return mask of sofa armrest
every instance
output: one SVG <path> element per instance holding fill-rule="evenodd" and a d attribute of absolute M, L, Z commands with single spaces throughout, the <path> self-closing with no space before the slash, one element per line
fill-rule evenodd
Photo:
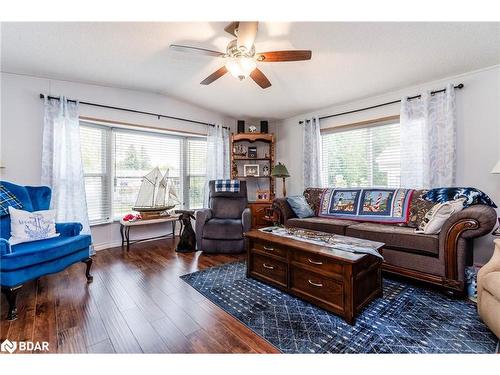
<path fill-rule="evenodd" d="M 203 229 L 205 225 L 205 224 L 212 216 L 212 210 L 207 208 L 203 209 L 201 209 L 196 211 L 196 215 L 195 228 L 196 239 L 197 249 L 201 251 L 201 242 L 203 233 Z"/>
<path fill-rule="evenodd" d="M 479 237 L 487 234 L 491 232 L 496 224 L 497 218 L 496 211 L 491 207 L 484 205 L 473 205 L 454 214 L 445 222 L 440 232 L 439 237 L 440 254 L 444 256 L 446 282 L 451 289 L 463 289 L 463 282 L 459 280 L 459 273 L 464 271 L 458 269 L 458 247 L 459 239 L 462 238 L 467 240 Z"/>
<path fill-rule="evenodd" d="M 244 209 L 242 213 L 242 221 L 243 233 L 248 232 L 251 228 L 251 224 L 252 218 L 251 209 L 247 207 L 247 208 Z"/>
<path fill-rule="evenodd" d="M 288 203 L 286 198 L 275 198 L 272 205 L 273 209 L 278 212 L 280 224 L 285 225 L 289 219 L 297 217 L 292 209 Z"/>
<path fill-rule="evenodd" d="M 2 255 L 11 253 L 11 248 L 10 244 L 7 239 L 1 238 L 0 239 L 0 256 Z"/>
<path fill-rule="evenodd" d="M 56 223 L 56 232 L 61 234 L 60 235 L 64 237 L 69 237 L 78 236 L 83 228 L 82 224 L 81 223 L 73 222 L 68 222 L 66 223 Z"/>

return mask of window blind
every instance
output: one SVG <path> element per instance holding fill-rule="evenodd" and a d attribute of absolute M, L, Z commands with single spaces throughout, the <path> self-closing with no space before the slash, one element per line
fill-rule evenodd
<path fill-rule="evenodd" d="M 187 166 L 187 180 L 188 200 L 186 203 L 189 209 L 198 209 L 203 207 L 204 194 L 206 182 L 207 150 L 207 144 L 205 139 L 187 139 L 187 157 L 188 161 Z"/>
<path fill-rule="evenodd" d="M 114 155 L 113 160 L 115 173 L 114 178 L 113 207 L 113 215 L 116 220 L 130 212 L 135 203 L 143 176 L 149 172 L 158 165 L 162 173 L 168 172 L 182 203 L 182 185 L 181 181 L 182 159 L 182 138 L 168 135 L 118 129 L 113 129 L 113 135 Z"/>
<path fill-rule="evenodd" d="M 322 177 L 324 186 L 333 187 L 400 187 L 400 123 L 387 123 L 385 124 L 376 124 L 365 127 L 330 132 L 322 135 Z"/>
<path fill-rule="evenodd" d="M 109 221 L 111 208 L 109 182 L 110 171 L 109 170 L 109 163 L 107 163 L 108 147 L 108 140 L 109 132 L 106 128 L 84 123 L 81 123 L 80 130 L 81 153 L 83 162 L 86 197 L 90 223 L 95 224 L 101 223 Z"/>

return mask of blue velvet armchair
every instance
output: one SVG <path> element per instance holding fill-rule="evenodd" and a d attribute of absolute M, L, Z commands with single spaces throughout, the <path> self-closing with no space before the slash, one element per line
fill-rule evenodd
<path fill-rule="evenodd" d="M 56 223 L 56 232 L 61 235 L 54 238 L 17 244 L 11 246 L 8 241 L 10 234 L 10 215 L 0 217 L 0 279 L 1 291 L 5 294 L 9 307 L 7 317 L 8 321 L 17 319 L 16 297 L 19 290 L 25 282 L 50 274 L 59 272 L 77 262 L 84 262 L 86 266 L 86 276 L 88 284 L 93 281 L 90 272 L 92 261 L 90 254 L 91 235 L 80 235 L 83 226 L 79 223 Z M 17 185 L 4 181 L 0 181 L 23 205 L 23 210 L 29 211 L 48 210 L 50 205 L 51 195 L 51 189 L 44 186 L 34 187 Z"/>

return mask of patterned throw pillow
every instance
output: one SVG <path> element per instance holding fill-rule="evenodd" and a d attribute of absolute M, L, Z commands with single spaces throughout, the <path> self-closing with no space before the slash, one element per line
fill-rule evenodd
<path fill-rule="evenodd" d="M 425 217 L 427 213 L 435 204 L 422 198 L 423 194 L 427 193 L 427 190 L 416 190 L 413 195 L 411 200 L 409 212 L 409 219 L 406 226 L 414 228 L 418 228 Z"/>
<path fill-rule="evenodd" d="M 435 204 L 427 213 L 424 219 L 421 223 L 419 227 L 416 231 L 416 233 L 431 234 L 438 234 L 446 221 L 451 215 L 464 209 L 464 203 L 467 198 L 461 198 L 456 200 Z"/>
<path fill-rule="evenodd" d="M 304 192 L 304 196 L 306 200 L 309 205 L 313 210 L 316 216 L 318 215 L 321 199 L 322 194 L 323 194 L 326 189 L 327 188 L 307 188 Z"/>
<path fill-rule="evenodd" d="M 12 207 L 8 207 L 9 211 L 11 223 L 11 235 L 9 242 L 12 246 L 20 243 L 41 240 L 59 236 L 55 228 L 55 210 L 48 210 L 32 212 L 16 209 Z"/>
<path fill-rule="evenodd" d="M 8 207 L 12 207 L 17 208 L 19 209 L 23 207 L 20 201 L 2 184 L 0 184 L 0 216 L 4 216 L 9 214 Z"/>
<path fill-rule="evenodd" d="M 298 218 L 305 218 L 312 217 L 314 216 L 314 212 L 309 205 L 303 195 L 298 195 L 296 196 L 291 196 L 286 198 L 288 203 Z"/>
<path fill-rule="evenodd" d="M 460 198 L 466 198 L 464 203 L 464 207 L 468 207 L 475 204 L 482 204 L 497 208 L 496 204 L 490 199 L 488 195 L 481 191 L 477 189 L 470 187 L 451 187 L 449 188 L 438 188 L 430 190 L 423 195 L 423 199 L 436 203 L 441 203 L 449 201 L 456 200 Z"/>

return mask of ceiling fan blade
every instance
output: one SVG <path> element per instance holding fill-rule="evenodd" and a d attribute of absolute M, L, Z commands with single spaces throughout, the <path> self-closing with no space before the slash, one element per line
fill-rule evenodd
<path fill-rule="evenodd" d="M 186 46 L 171 44 L 169 49 L 179 52 L 196 53 L 194 54 L 206 55 L 216 57 L 220 57 L 224 55 L 224 53 L 219 52 L 202 48 Z"/>
<path fill-rule="evenodd" d="M 237 36 L 235 31 L 238 27 L 239 22 L 233 22 L 229 24 L 223 29 L 226 31 L 226 32 L 236 37 Z"/>
<path fill-rule="evenodd" d="M 271 86 L 271 84 L 267 77 L 257 68 L 255 70 L 254 69 L 250 75 L 250 76 L 261 88 L 265 89 Z"/>
<path fill-rule="evenodd" d="M 258 53 L 256 57 L 258 61 L 265 62 L 278 62 L 295 61 L 310 60 L 313 53 L 309 50 L 289 50 L 287 51 L 272 51 L 268 52 Z"/>
<path fill-rule="evenodd" d="M 221 77 L 228 72 L 227 68 L 224 66 L 222 66 L 222 67 L 210 75 L 202 81 L 199 83 L 203 85 L 208 85 L 210 84 Z"/>
<path fill-rule="evenodd" d="M 245 47 L 249 51 L 251 50 L 255 40 L 258 28 L 258 22 L 239 22 L 237 29 L 237 47 Z"/>

